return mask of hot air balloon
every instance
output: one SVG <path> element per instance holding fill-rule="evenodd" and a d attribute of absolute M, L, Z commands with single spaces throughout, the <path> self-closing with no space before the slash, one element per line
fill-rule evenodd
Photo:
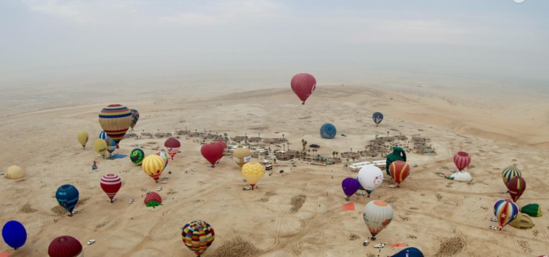
<path fill-rule="evenodd" d="M 257 162 L 250 162 L 245 164 L 242 168 L 242 173 L 247 182 L 252 186 L 252 190 L 253 190 L 256 183 L 263 177 L 264 173 L 264 166 Z"/>
<path fill-rule="evenodd" d="M 79 199 L 79 193 L 75 186 L 69 184 L 65 184 L 58 188 L 56 194 L 56 198 L 59 204 L 64 208 L 70 213 L 69 216 L 72 216 L 72 212 L 76 205 Z"/>
<path fill-rule="evenodd" d="M 99 122 L 105 133 L 115 141 L 117 146 L 124 136 L 132 123 L 132 119 L 130 110 L 125 106 L 118 104 L 112 104 L 102 109 L 99 115 Z"/>
<path fill-rule="evenodd" d="M 371 192 L 381 185 L 383 181 L 383 175 L 381 170 L 377 167 L 373 165 L 366 165 L 368 166 L 363 166 L 360 170 L 358 174 L 358 181 L 367 192 L 368 193 L 368 197 L 370 197 Z"/>
<path fill-rule="evenodd" d="M 9 221 L 3 226 L 2 233 L 3 238 L 7 245 L 8 245 L 16 250 L 24 245 L 27 239 L 27 233 L 25 227 L 19 222 L 14 220 L 10 220 L 12 221 Z"/>
<path fill-rule="evenodd" d="M 391 223 L 394 214 L 393 209 L 389 204 L 381 200 L 370 201 L 364 208 L 363 215 L 364 220 L 372 236 L 370 240 L 376 240 L 376 235 L 379 233 Z"/>
<path fill-rule="evenodd" d="M 236 164 L 240 166 L 241 168 L 247 163 L 251 161 L 251 156 L 252 154 L 250 150 L 243 148 L 239 148 L 233 152 L 233 158 Z"/>
<path fill-rule="evenodd" d="M 50 244 L 48 250 L 48 255 L 51 257 L 84 257 L 83 248 L 81 244 L 76 238 L 70 236 L 64 235 L 66 236 L 60 236 L 54 239 Z"/>
<path fill-rule="evenodd" d="M 512 221 L 516 218 L 519 212 L 517 205 L 514 203 L 509 199 L 503 199 L 497 201 L 494 206 L 494 214 L 496 217 L 498 221 L 500 231 L 505 225 L 506 225 Z"/>
<path fill-rule="evenodd" d="M 454 162 L 456 166 L 460 172 L 464 170 L 464 169 L 468 167 L 471 161 L 471 158 L 468 153 L 460 151 L 454 155 Z"/>
<path fill-rule="evenodd" d="M 156 181 L 157 181 L 165 167 L 165 163 L 163 159 L 160 156 L 156 155 L 148 155 L 143 161 L 142 168 L 144 172 Z"/>
<path fill-rule="evenodd" d="M 406 248 L 399 252 L 394 255 L 390 256 L 391 257 L 424 257 L 423 253 L 417 248 L 413 247 L 408 247 L 410 248 Z"/>
<path fill-rule="evenodd" d="M 221 160 L 223 156 L 225 153 L 226 151 L 227 153 L 227 143 L 226 145 L 225 141 L 215 141 L 212 143 L 220 144 L 223 148 L 223 154 L 220 158 L 219 160 Z"/>
<path fill-rule="evenodd" d="M 386 172 L 388 176 L 391 176 L 389 168 L 390 168 L 391 163 L 398 160 L 406 162 L 406 155 L 405 150 L 399 147 L 393 147 L 393 152 L 387 155 L 386 164 Z"/>
<path fill-rule="evenodd" d="M 101 131 L 98 137 L 98 139 L 106 140 L 108 136 L 105 132 L 106 131 Z"/>
<path fill-rule="evenodd" d="M 505 185 L 507 186 L 508 182 L 513 178 L 517 176 L 522 176 L 521 172 L 520 171 L 516 166 L 516 164 L 511 165 L 513 166 L 509 166 L 504 169 L 502 173 L 502 178 Z"/>
<path fill-rule="evenodd" d="M 334 125 L 330 123 L 326 123 L 321 126 L 320 133 L 321 137 L 325 139 L 332 139 L 336 136 L 337 132 L 337 131 Z"/>
<path fill-rule="evenodd" d="M 534 203 L 532 204 L 528 204 L 524 206 L 520 209 L 521 212 L 527 214 L 532 217 L 541 217 L 542 215 L 542 211 L 539 205 L 540 204 Z"/>
<path fill-rule="evenodd" d="M 17 166 L 13 165 L 15 166 L 10 166 L 6 171 L 4 175 L 5 178 L 12 179 L 18 179 L 23 177 L 24 175 L 24 171 L 18 166 Z"/>
<path fill-rule="evenodd" d="M 201 256 L 213 242 L 215 238 L 215 233 L 213 228 L 207 222 L 199 220 L 195 220 L 188 223 L 182 227 L 182 240 L 189 249 L 194 252 L 197 256 Z"/>
<path fill-rule="evenodd" d="M 154 210 L 156 206 L 158 206 L 162 205 L 162 199 L 160 195 L 158 193 L 154 192 L 149 192 L 151 193 L 148 193 L 144 200 L 144 204 L 145 203 L 147 207 L 153 207 Z"/>
<path fill-rule="evenodd" d="M 511 226 L 520 229 L 528 229 L 534 227 L 535 225 L 532 220 L 527 214 L 523 213 L 519 213 L 515 219 L 508 224 Z"/>
<path fill-rule="evenodd" d="M 457 172 L 445 178 L 451 180 L 463 182 L 468 182 L 472 181 L 472 177 L 470 173 L 466 171 L 460 171 L 462 172 Z"/>
<path fill-rule="evenodd" d="M 166 140 L 164 146 L 167 148 L 168 152 L 172 159 L 173 161 L 173 158 L 178 152 L 181 146 L 180 141 L 173 137 Z"/>
<path fill-rule="evenodd" d="M 132 121 L 130 125 L 130 126 L 133 132 L 133 129 L 137 123 L 139 119 L 139 113 L 136 109 L 132 109 L 130 110 Z"/>
<path fill-rule="evenodd" d="M 299 73 L 293 77 L 291 81 L 291 85 L 292 89 L 297 96 L 299 97 L 302 102 L 303 106 L 304 105 L 309 96 L 313 93 L 316 88 L 316 80 L 312 75 L 305 73 Z"/>
<path fill-rule="evenodd" d="M 211 163 L 213 167 L 215 167 L 215 163 L 223 156 L 223 150 L 224 150 L 222 145 L 214 143 L 210 143 L 208 144 L 202 145 L 201 150 L 203 157 Z"/>
<path fill-rule="evenodd" d="M 401 161 L 396 161 L 392 162 L 389 169 L 390 169 L 391 176 L 396 183 L 398 188 L 400 183 L 405 180 L 410 173 L 410 169 L 409 165 L 405 162 Z"/>
<path fill-rule="evenodd" d="M 161 151 L 156 153 L 155 154 L 155 155 L 160 156 L 163 160 L 165 164 L 164 165 L 164 169 L 166 168 L 169 162 L 169 158 L 167 153 L 163 151 Z"/>
<path fill-rule="evenodd" d="M 130 154 L 130 158 L 133 164 L 134 163 L 136 165 L 141 165 L 143 160 L 145 156 L 144 152 L 142 149 L 136 148 L 135 149 L 134 148 Z"/>
<path fill-rule="evenodd" d="M 94 144 L 94 148 L 97 154 L 104 157 L 104 156 L 107 151 L 107 144 L 105 140 L 101 139 L 96 139 L 96 140 Z"/>
<path fill-rule="evenodd" d="M 382 121 L 384 116 L 383 115 L 381 112 L 375 112 L 372 117 L 374 122 L 375 122 L 376 126 L 377 127 Z"/>
<path fill-rule="evenodd" d="M 356 179 L 352 178 L 345 178 L 342 182 L 342 188 L 346 196 L 346 200 L 348 200 L 350 196 L 354 195 L 356 193 L 360 186 L 360 184 Z"/>
<path fill-rule="evenodd" d="M 84 149 L 85 149 L 86 143 L 87 145 L 89 135 L 88 134 L 86 131 L 79 131 L 77 135 L 77 139 Z"/>
<path fill-rule="evenodd" d="M 114 174 L 107 174 L 103 176 L 102 176 L 100 184 L 103 190 L 111 200 L 111 203 L 114 203 L 113 199 L 121 187 L 122 186 L 122 182 L 119 176 Z"/>
<path fill-rule="evenodd" d="M 525 180 L 522 177 L 518 176 L 510 180 L 508 184 L 507 185 L 508 191 L 512 198 L 514 202 L 518 202 L 517 201 L 524 192 L 526 188 L 526 184 Z"/>
<path fill-rule="evenodd" d="M 112 138 L 108 137 L 105 141 L 107 144 L 107 150 L 112 157 L 112 152 L 114 152 L 116 148 L 116 143 Z"/>

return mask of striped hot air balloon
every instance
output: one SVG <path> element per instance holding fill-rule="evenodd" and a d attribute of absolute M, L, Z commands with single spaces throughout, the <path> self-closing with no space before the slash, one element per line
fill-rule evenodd
<path fill-rule="evenodd" d="M 396 183 L 397 183 L 398 187 L 400 183 L 405 180 L 410 173 L 410 169 L 409 165 L 405 162 L 401 161 L 395 161 L 393 162 L 392 162 L 389 169 L 390 169 L 391 176 Z"/>
<path fill-rule="evenodd" d="M 454 162 L 459 171 L 461 171 L 468 167 L 471 161 L 471 158 L 468 153 L 460 151 L 454 155 Z"/>
<path fill-rule="evenodd" d="M 59 187 L 56 192 L 56 198 L 59 204 L 64 208 L 70 213 L 69 216 L 72 216 L 72 212 L 74 209 L 79 199 L 79 193 L 75 186 L 68 184 L 66 184 Z"/>
<path fill-rule="evenodd" d="M 103 176 L 102 176 L 100 184 L 103 190 L 111 200 L 111 204 L 113 201 L 113 199 L 121 187 L 122 186 L 122 182 L 119 176 L 114 174 L 107 174 Z"/>
<path fill-rule="evenodd" d="M 363 214 L 363 218 L 372 236 L 371 239 L 376 241 L 376 235 L 379 233 L 390 224 L 392 220 L 394 215 L 393 208 L 387 203 L 381 200 L 375 200 L 369 202 L 364 208 Z"/>
<path fill-rule="evenodd" d="M 70 236 L 64 235 L 66 236 L 60 236 L 54 239 L 50 244 L 48 250 L 48 255 L 51 257 L 84 257 L 83 248 L 81 244 L 76 238 Z"/>
<path fill-rule="evenodd" d="M 213 228 L 207 222 L 199 220 L 195 220 L 190 222 L 183 226 L 182 231 L 182 240 L 189 249 L 194 252 L 197 256 L 201 256 L 208 248 L 213 242 L 215 238 L 215 233 Z"/>
<path fill-rule="evenodd" d="M 158 179 L 163 171 L 165 167 L 165 163 L 163 159 L 159 156 L 157 155 L 149 155 L 143 160 L 142 167 L 143 171 L 152 178 L 156 181 L 158 181 Z"/>
<path fill-rule="evenodd" d="M 106 131 L 101 131 L 98 136 L 99 139 L 106 140 L 108 136 L 105 132 Z"/>
<path fill-rule="evenodd" d="M 494 206 L 494 213 L 498 221 L 500 230 L 506 225 L 513 221 L 517 216 L 519 212 L 519 210 L 516 204 L 514 203 L 509 199 L 501 199 L 496 202 Z"/>
<path fill-rule="evenodd" d="M 507 185 L 511 179 L 518 176 L 522 176 L 521 172 L 520 171 L 515 164 L 512 165 L 507 167 L 503 170 L 502 174 L 502 178 L 505 185 L 507 186 Z"/>
<path fill-rule="evenodd" d="M 526 188 L 526 183 L 523 177 L 517 176 L 510 180 L 508 184 L 507 185 L 508 191 L 512 198 L 514 202 L 518 202 L 517 201 L 524 192 Z"/>
<path fill-rule="evenodd" d="M 99 115 L 99 122 L 105 133 L 115 141 L 117 146 L 124 136 L 132 123 L 132 119 L 130 110 L 125 106 L 118 104 L 112 104 L 102 109 Z"/>

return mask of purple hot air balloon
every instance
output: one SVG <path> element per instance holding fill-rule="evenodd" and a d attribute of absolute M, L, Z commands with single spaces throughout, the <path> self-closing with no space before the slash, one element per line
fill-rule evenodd
<path fill-rule="evenodd" d="M 356 193 L 360 186 L 359 182 L 355 179 L 353 178 L 347 178 L 342 181 L 342 188 L 346 196 L 346 200 L 348 200 L 348 196 L 349 197 Z"/>

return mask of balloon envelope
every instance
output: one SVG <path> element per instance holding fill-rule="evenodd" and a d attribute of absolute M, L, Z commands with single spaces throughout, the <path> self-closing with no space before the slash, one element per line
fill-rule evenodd
<path fill-rule="evenodd" d="M 20 222 L 13 220 L 11 220 L 6 223 L 3 227 L 2 231 L 2 235 L 5 242 L 11 247 L 15 249 L 22 247 L 25 243 L 27 239 L 27 233 L 25 228 Z"/>
<path fill-rule="evenodd" d="M 139 119 L 139 113 L 136 109 L 132 109 L 130 110 L 132 121 L 130 125 L 131 128 L 133 129 L 137 123 Z"/>
<path fill-rule="evenodd" d="M 79 199 L 79 193 L 75 186 L 68 184 L 66 184 L 61 186 L 57 189 L 56 196 L 57 202 L 71 214 L 76 205 Z"/>
<path fill-rule="evenodd" d="M 524 206 L 520 209 L 521 212 L 527 214 L 532 217 L 541 217 L 542 215 L 542 211 L 539 205 L 540 204 L 534 203 L 532 204 L 528 204 Z"/>
<path fill-rule="evenodd" d="M 390 224 L 394 215 L 393 208 L 387 203 L 381 200 L 375 200 L 371 201 L 364 207 L 363 218 L 373 238 L 371 239 L 375 239 L 375 236 L 379 233 Z"/>
<path fill-rule="evenodd" d="M 196 220 L 190 222 L 183 226 L 182 231 L 182 240 L 189 249 L 194 252 L 198 256 L 202 255 L 213 242 L 215 238 L 215 233 L 213 228 L 207 222 L 199 220 L 197 222 Z"/>
<path fill-rule="evenodd" d="M 106 141 L 107 147 L 107 151 L 110 153 L 114 152 L 116 149 L 116 143 L 113 138 L 108 137 L 105 141 Z"/>
<path fill-rule="evenodd" d="M 5 178 L 12 179 L 18 179 L 24 176 L 24 171 L 18 166 L 13 165 L 15 166 L 10 166 L 6 171 L 4 175 Z"/>
<path fill-rule="evenodd" d="M 380 124 L 382 121 L 384 116 L 383 115 L 381 112 L 375 112 L 372 117 L 374 122 L 375 122 L 376 126 Z"/>
<path fill-rule="evenodd" d="M 77 138 L 78 142 L 84 147 L 85 147 L 88 141 L 88 137 L 89 137 L 88 133 L 85 131 L 80 131 L 79 133 L 78 131 Z"/>
<path fill-rule="evenodd" d="M 167 148 L 169 155 L 173 158 L 178 152 L 181 146 L 180 141 L 175 138 L 168 138 L 165 142 L 164 146 Z"/>
<path fill-rule="evenodd" d="M 225 141 L 215 141 L 212 143 L 220 144 L 223 148 L 223 153 L 226 153 L 227 151 L 227 143 L 226 145 Z M 222 159 L 223 155 L 220 157 L 220 161 Z"/>
<path fill-rule="evenodd" d="M 393 162 L 392 162 L 389 169 L 392 177 L 394 181 L 398 184 L 402 183 L 407 177 L 410 173 L 410 169 L 409 165 L 405 162 L 401 161 L 395 161 Z"/>
<path fill-rule="evenodd" d="M 356 179 L 352 178 L 345 178 L 342 182 L 342 188 L 346 196 L 349 197 L 355 194 L 358 190 L 360 186 L 359 182 Z"/>
<path fill-rule="evenodd" d="M 469 166 L 470 162 L 471 162 L 471 158 L 468 153 L 460 151 L 454 155 L 454 162 L 459 171 L 461 171 Z"/>
<path fill-rule="evenodd" d="M 505 185 L 507 185 L 509 181 L 515 177 L 519 176 L 523 176 L 522 175 L 520 171 L 516 166 L 517 165 L 512 165 L 505 168 L 502 173 L 502 178 Z"/>
<path fill-rule="evenodd" d="M 494 206 L 494 214 L 496 217 L 498 221 L 498 223 L 501 228 L 503 227 L 515 219 L 519 213 L 517 205 L 514 203 L 509 199 L 503 199 L 497 201 Z"/>
<path fill-rule="evenodd" d="M 162 158 L 165 164 L 164 163 L 164 168 L 165 170 L 165 166 L 166 168 L 169 162 L 169 158 L 167 153 L 163 151 L 161 151 L 154 154 Z"/>
<path fill-rule="evenodd" d="M 380 186 L 383 181 L 383 174 L 381 170 L 377 167 L 373 165 L 368 165 L 361 168 L 358 174 L 358 178 L 359 182 L 362 186 L 368 193 L 369 194 L 378 187 Z"/>
<path fill-rule="evenodd" d="M 112 200 L 121 187 L 122 186 L 122 182 L 119 176 L 114 174 L 107 174 L 103 176 L 102 176 L 100 184 L 103 190 L 111 200 Z"/>
<path fill-rule="evenodd" d="M 221 158 L 223 154 L 223 150 L 224 150 L 222 145 L 215 143 L 210 143 L 208 144 L 202 145 L 201 149 L 201 153 L 206 160 L 207 160 L 213 165 Z"/>
<path fill-rule="evenodd" d="M 321 137 L 327 139 L 332 139 L 336 136 L 337 132 L 336 128 L 333 124 L 329 123 L 326 123 L 322 125 L 320 131 Z"/>
<path fill-rule="evenodd" d="M 164 161 L 160 156 L 156 155 L 149 155 L 143 160 L 142 167 L 143 171 L 152 178 L 157 181 L 163 171 L 165 166 L 165 162 Z"/>
<path fill-rule="evenodd" d="M 508 224 L 511 226 L 520 229 L 526 229 L 531 228 L 535 225 L 532 220 L 527 214 L 523 213 L 519 213 L 515 219 Z"/>
<path fill-rule="evenodd" d="M 423 253 L 417 248 L 413 247 L 408 247 L 410 248 L 406 248 L 392 256 L 390 257 L 424 257 Z"/>
<path fill-rule="evenodd" d="M 104 156 L 107 151 L 107 144 L 105 140 L 101 139 L 96 139 L 96 141 L 94 143 L 94 148 L 97 154 L 103 156 Z"/>
<path fill-rule="evenodd" d="M 316 80 L 312 75 L 305 73 L 299 73 L 294 76 L 291 81 L 291 85 L 292 89 L 302 102 L 302 104 L 305 104 L 305 102 L 308 98 L 314 91 L 316 88 Z"/>
<path fill-rule="evenodd" d="M 508 191 L 510 195 L 514 202 L 518 202 L 517 201 L 524 192 L 526 188 L 526 183 L 523 177 L 517 176 L 510 180 L 508 184 L 507 185 Z"/>
<path fill-rule="evenodd" d="M 233 158 L 236 164 L 240 166 L 241 168 L 247 163 L 251 161 L 251 156 L 252 154 L 250 150 L 243 148 L 239 148 L 233 152 Z"/>
<path fill-rule="evenodd" d="M 448 177 L 448 179 L 463 182 L 468 182 L 472 181 L 472 177 L 470 173 L 465 171 L 461 171 L 463 172 L 458 172 L 454 173 Z"/>
<path fill-rule="evenodd" d="M 101 131 L 98 137 L 99 139 L 106 140 L 106 138 L 109 136 L 104 132 L 106 131 Z"/>
<path fill-rule="evenodd" d="M 107 135 L 113 139 L 117 144 L 121 141 L 132 123 L 132 119 L 130 110 L 125 106 L 118 104 L 112 104 L 102 109 L 99 115 L 99 122 L 101 126 Z"/>
<path fill-rule="evenodd" d="M 253 190 L 256 183 L 263 177 L 264 173 L 264 166 L 259 163 L 255 162 L 249 162 L 242 167 L 242 173 L 247 182 L 251 185 Z"/>
<path fill-rule="evenodd" d="M 143 161 L 144 157 L 145 159 L 145 154 L 143 150 L 138 148 L 134 148 L 130 154 L 130 158 L 133 164 L 134 163 L 136 165 L 141 165 Z"/>
<path fill-rule="evenodd" d="M 70 236 L 64 235 L 66 236 L 60 236 L 54 239 L 50 244 L 48 250 L 48 255 L 51 257 L 83 257 L 83 248 L 80 242 L 75 238 Z"/>

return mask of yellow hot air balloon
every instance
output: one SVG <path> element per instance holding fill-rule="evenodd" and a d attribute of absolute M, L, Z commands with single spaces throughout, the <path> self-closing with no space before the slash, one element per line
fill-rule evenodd
<path fill-rule="evenodd" d="M 132 115 L 130 110 L 125 106 L 118 104 L 112 104 L 102 109 L 99 115 L 99 122 L 106 134 L 116 142 L 117 148 L 119 143 L 123 138 L 132 123 Z"/>
<path fill-rule="evenodd" d="M 8 168 L 4 175 L 6 177 L 4 178 L 14 179 L 18 179 L 22 177 L 23 177 L 24 173 L 22 169 L 18 166 L 12 166 Z"/>
<path fill-rule="evenodd" d="M 163 171 L 165 167 L 165 162 L 160 156 L 152 154 L 154 155 L 149 155 L 143 160 L 142 164 L 142 168 L 144 172 L 156 181 L 157 181 Z"/>
<path fill-rule="evenodd" d="M 94 144 L 94 148 L 98 155 L 104 156 L 107 150 L 107 144 L 105 140 L 101 139 L 96 139 Z"/>
<path fill-rule="evenodd" d="M 535 225 L 529 215 L 528 215 L 524 213 L 519 213 L 515 219 L 508 224 L 519 229 L 526 229 L 531 228 Z"/>
<path fill-rule="evenodd" d="M 246 163 L 250 162 L 252 153 L 251 152 L 250 150 L 242 148 L 239 148 L 233 152 L 233 158 L 236 164 L 237 164 L 242 168 Z"/>
<path fill-rule="evenodd" d="M 78 131 L 77 138 L 79 142 L 83 147 L 85 150 L 86 143 L 87 145 L 89 135 L 88 134 L 86 131 L 80 131 L 79 133 Z"/>
<path fill-rule="evenodd" d="M 263 177 L 264 173 L 264 167 L 260 163 L 254 162 L 250 162 L 245 164 L 242 168 L 242 173 L 244 177 L 251 186 L 252 186 L 252 190 L 257 182 Z"/>

